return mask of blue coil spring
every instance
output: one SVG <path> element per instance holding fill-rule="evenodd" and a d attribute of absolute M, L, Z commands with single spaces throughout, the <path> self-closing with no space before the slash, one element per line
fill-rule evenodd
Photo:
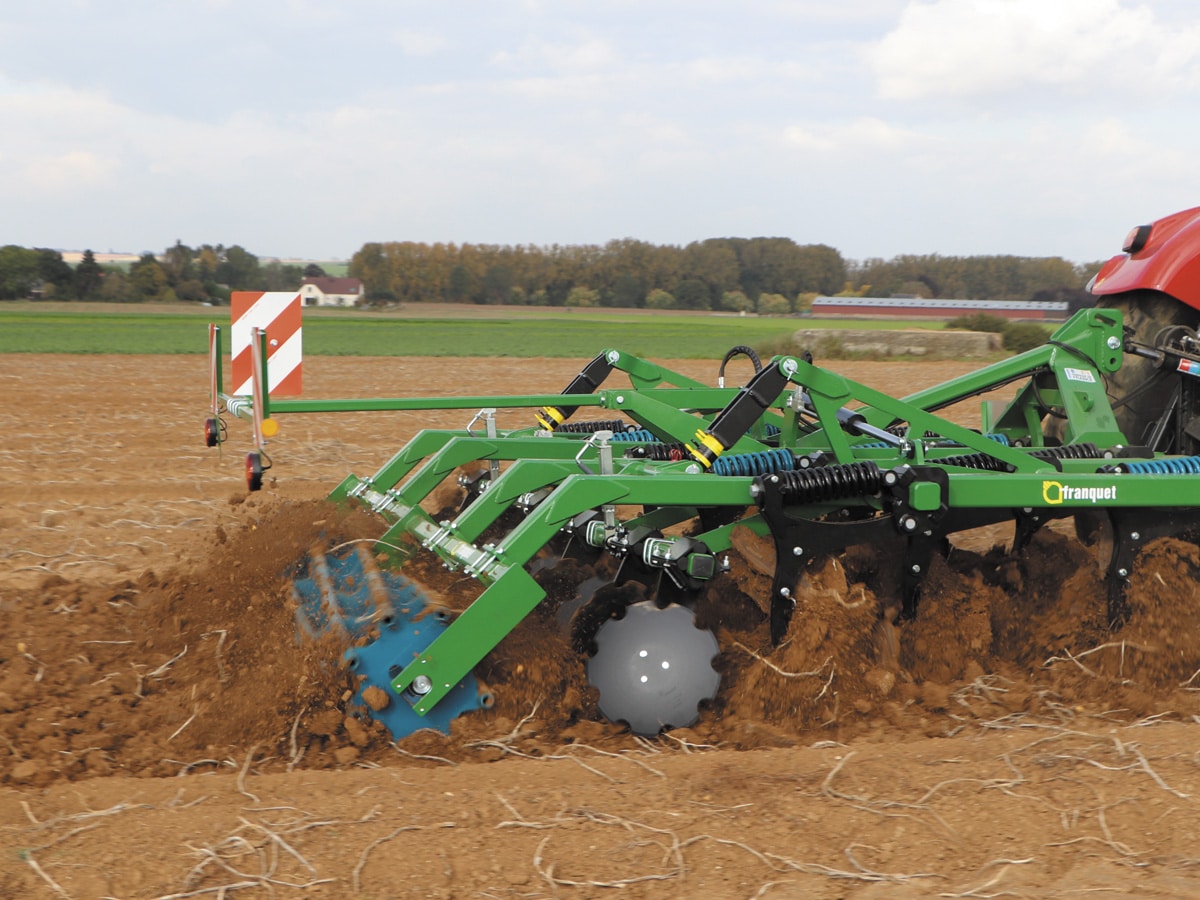
<path fill-rule="evenodd" d="M 1125 471 L 1132 474 L 1200 474 L 1200 456 L 1127 462 L 1121 464 L 1121 468 Z"/>
<path fill-rule="evenodd" d="M 612 440 L 615 442 L 651 442 L 657 440 L 656 436 L 647 429 L 642 428 L 625 431 L 614 432 Z"/>
<path fill-rule="evenodd" d="M 752 453 L 718 457 L 714 462 L 711 470 L 714 474 L 722 476 L 757 476 L 795 469 L 795 457 L 791 450 L 780 448 Z"/>

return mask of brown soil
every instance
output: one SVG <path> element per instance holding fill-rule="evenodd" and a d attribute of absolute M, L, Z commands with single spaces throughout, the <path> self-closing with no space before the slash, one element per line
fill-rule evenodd
<path fill-rule="evenodd" d="M 716 581 L 697 611 L 718 630 L 723 691 L 695 726 L 646 741 L 600 719 L 581 664 L 555 623 L 554 606 L 580 575 L 563 570 L 545 576 L 550 597 L 479 668 L 497 704 L 457 720 L 450 735 L 423 731 L 397 744 L 355 714 L 338 645 L 298 642 L 285 572 L 314 545 L 376 535 L 377 522 L 322 502 L 348 472 L 372 472 L 421 427 L 462 427 L 467 413 L 355 413 L 285 417 L 264 492 L 247 496 L 241 475 L 249 428 L 236 420 L 224 453 L 202 447 L 207 377 L 202 357 L 0 356 L 0 427 L 0 780 L 0 897 L 146 898 L 203 896 L 488 897 L 596 896 L 618 886 L 625 897 L 787 897 L 1050 896 L 1088 892 L 1193 895 L 1200 768 L 1195 755 L 1200 628 L 1193 613 L 1200 549 L 1176 540 L 1150 545 L 1135 568 L 1132 622 L 1117 635 L 1107 631 L 1099 555 L 1061 528 L 1045 529 L 1018 559 L 1006 554 L 1004 528 L 965 536 L 928 574 L 917 619 L 895 626 L 878 613 L 895 595 L 889 562 L 861 549 L 807 571 L 787 642 L 772 649 L 761 606 L 768 584 L 760 555 L 735 556 L 733 572 Z M 306 397 L 555 392 L 580 369 L 581 360 L 308 359 Z M 960 363 L 838 365 L 882 390 L 913 391 L 968 369 Z M 418 557 L 406 570 L 452 610 L 471 602 L 472 585 Z M 716 363 L 675 363 L 676 368 L 712 382 Z"/>

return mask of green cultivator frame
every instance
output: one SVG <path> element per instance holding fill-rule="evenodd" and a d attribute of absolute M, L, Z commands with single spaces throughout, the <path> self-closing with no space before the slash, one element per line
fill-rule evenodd
<path fill-rule="evenodd" d="M 1180 362 L 1200 362 L 1185 349 L 1146 348 L 1125 334 L 1119 311 L 1096 309 L 1078 313 L 1041 347 L 900 400 L 795 356 L 776 357 L 764 366 L 747 347 L 729 351 L 752 358 L 756 373 L 743 387 L 710 387 L 618 350 L 604 351 L 557 395 L 299 401 L 271 401 L 257 386 L 253 398 L 231 397 L 221 392 L 219 330 L 211 332 L 212 402 L 205 432 L 211 445 L 227 438 L 222 412 L 253 421 L 256 446 L 246 465 L 251 489 L 260 485 L 272 417 L 285 414 L 361 410 L 465 409 L 475 413 L 462 431 L 422 431 L 369 478 L 350 474 L 331 494 L 333 501 L 363 504 L 382 520 L 378 549 L 404 568 L 396 547 L 420 545 L 485 588 L 470 606 L 384 664 L 377 682 L 408 718 L 391 729 L 399 737 L 460 696 L 473 668 L 546 597 L 535 575 L 547 561 L 566 556 L 589 562 L 613 585 L 640 582 L 648 598 L 626 607 L 607 589 L 583 588 L 568 628 L 583 653 L 604 714 L 644 735 L 692 723 L 719 688 L 710 662 L 719 649 L 711 632 L 696 628 L 690 607 L 705 586 L 726 572 L 737 529 L 747 529 L 774 544 L 775 566 L 769 602 L 771 638 L 783 641 L 798 603 L 802 571 L 812 562 L 860 544 L 893 548 L 903 565 L 896 604 L 907 617 L 916 613 L 923 574 L 954 533 L 1004 522 L 1015 522 L 1014 553 L 1047 521 L 1075 516 L 1081 524 L 1111 523 L 1114 549 L 1108 566 L 1109 618 L 1115 628 L 1127 618 L 1126 594 L 1137 550 L 1154 537 L 1187 533 L 1200 525 L 1200 458 L 1133 445 L 1120 430 L 1104 385 L 1130 352 L 1185 371 Z M 941 415 L 948 408 L 1001 388 L 1016 392 L 1007 403 L 986 402 L 981 430 L 964 428 Z M 468 497 L 452 518 L 437 519 L 426 503 L 439 485 L 457 476 Z M 529 428 L 498 430 L 497 409 L 534 409 Z M 266 383 L 264 335 L 256 334 L 255 386 Z M 619 372 L 627 386 L 606 386 Z"/>

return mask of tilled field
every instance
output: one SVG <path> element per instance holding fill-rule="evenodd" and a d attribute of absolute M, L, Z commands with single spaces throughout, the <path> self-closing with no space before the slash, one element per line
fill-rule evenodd
<path fill-rule="evenodd" d="M 613 888 L 630 897 L 961 897 L 1195 893 L 1200 639 L 1194 608 L 1200 554 L 1192 543 L 1161 541 L 1142 554 L 1135 575 L 1132 622 L 1117 635 L 1106 631 L 1099 551 L 1080 546 L 1068 530 L 1045 530 L 1019 560 L 1008 557 L 1002 529 L 966 536 L 928 576 L 918 620 L 895 627 L 879 622 L 890 562 L 861 549 L 808 573 L 787 643 L 772 649 L 760 605 L 769 580 L 741 558 L 705 599 L 699 613 L 718 629 L 723 691 L 695 727 L 644 741 L 600 720 L 579 659 L 567 647 L 552 613 L 579 573 L 549 575 L 550 600 L 495 650 L 479 671 L 496 696 L 495 708 L 459 719 L 449 737 L 425 731 L 396 745 L 352 715 L 338 647 L 297 643 L 285 573 L 319 535 L 349 540 L 373 534 L 374 522 L 320 502 L 348 472 L 372 472 L 421 427 L 461 427 L 469 415 L 448 413 L 310 415 L 283 418 L 264 492 L 247 496 L 241 474 L 249 427 L 237 421 L 224 454 L 202 447 L 207 365 L 201 357 L 0 356 L 0 535 L 0 897 L 151 898 L 207 896 L 452 897 L 591 897 Z M 308 359 L 306 397 L 555 392 L 578 371 L 582 360 Z M 889 392 L 907 393 L 967 370 L 966 364 L 841 363 L 836 367 Z M 419 559 L 410 570 L 444 605 L 459 609 L 473 597 L 470 584 Z M 686 362 L 673 367 L 712 382 L 717 364 Z"/>

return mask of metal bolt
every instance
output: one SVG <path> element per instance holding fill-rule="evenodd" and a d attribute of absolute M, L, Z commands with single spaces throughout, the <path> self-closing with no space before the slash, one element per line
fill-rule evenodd
<path fill-rule="evenodd" d="M 1128 576 L 1129 572 L 1127 568 L 1120 568 L 1116 571 L 1118 575 L 1123 578 Z"/>
<path fill-rule="evenodd" d="M 1130 535 L 1131 540 L 1137 541 L 1140 540 L 1140 533 L 1136 531 L 1132 531 Z"/>
<path fill-rule="evenodd" d="M 803 555 L 803 548 L 799 546 L 795 546 L 792 550 L 793 556 L 799 557 Z"/>
<path fill-rule="evenodd" d="M 791 592 L 789 588 L 783 586 L 779 592 L 782 597 L 787 598 L 791 598 Z"/>
<path fill-rule="evenodd" d="M 915 518 L 911 516 L 906 516 L 901 519 L 901 526 L 907 531 L 914 531 L 917 527 L 917 522 Z"/>
<path fill-rule="evenodd" d="M 418 675 L 410 685 L 412 692 L 418 695 L 424 695 L 429 693 L 432 689 L 432 681 L 428 676 L 422 675 Z"/>
<path fill-rule="evenodd" d="M 920 574 L 921 570 L 921 566 L 918 564 L 914 564 L 910 567 L 913 574 Z"/>
<path fill-rule="evenodd" d="M 1107 347 L 1111 350 L 1115 350 L 1121 347 L 1121 340 L 1115 336 L 1111 336 L 1106 340 Z"/>

